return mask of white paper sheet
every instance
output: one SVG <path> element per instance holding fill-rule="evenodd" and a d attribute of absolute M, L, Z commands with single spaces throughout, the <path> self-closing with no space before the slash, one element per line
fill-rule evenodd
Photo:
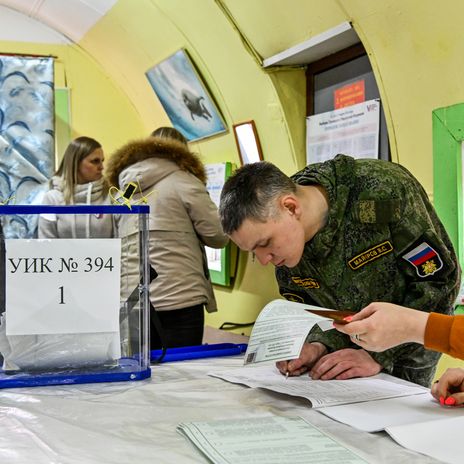
<path fill-rule="evenodd" d="M 325 161 L 334 157 L 336 153 L 347 153 L 356 158 L 378 158 L 380 119 L 380 103 L 378 99 L 371 100 L 307 117 L 306 129 L 307 133 L 306 146 L 308 164 Z"/>
<path fill-rule="evenodd" d="M 263 388 L 285 394 L 307 398 L 311 403 L 313 408 L 317 408 L 352 403 L 356 403 L 388 398 L 421 394 L 425 394 L 428 390 L 423 387 L 412 384 L 407 385 L 383 379 L 387 377 L 384 373 L 382 378 L 376 376 L 367 378 L 343 380 L 313 380 L 306 375 L 286 378 L 272 365 L 260 365 L 262 366 L 245 367 L 221 372 L 209 373 L 209 375 L 234 383 L 239 383 L 255 388 Z"/>
<path fill-rule="evenodd" d="M 464 427 L 464 416 L 461 409 L 461 414 L 459 417 L 449 418 L 439 421 L 432 421 L 406 425 L 387 427 L 386 430 L 394 440 L 404 447 L 435 458 L 443 462 L 451 464 L 462 464 L 464 461 L 464 446 L 462 434 Z"/>
<path fill-rule="evenodd" d="M 288 360 L 298 358 L 308 333 L 315 324 L 323 324 L 327 329 L 327 318 L 309 313 L 304 309 L 325 309 L 320 307 L 282 300 L 273 300 L 262 309 L 254 325 L 245 355 L 245 364 L 273 361 Z M 329 320 L 330 328 L 333 322 Z"/>
<path fill-rule="evenodd" d="M 300 417 L 271 416 L 266 416 L 241 419 L 220 420 L 205 422 L 180 423 L 177 428 L 178 432 L 190 439 L 214 464 L 278 464 L 282 463 L 303 464 L 314 462 L 329 464 L 354 464 L 367 463 L 365 461 Z"/>
<path fill-rule="evenodd" d="M 464 411 L 459 408 L 444 408 L 439 406 L 430 393 L 419 395 L 386 399 L 364 403 L 350 404 L 317 409 L 319 412 L 333 419 L 356 428 L 356 429 L 368 432 L 375 432 L 383 430 L 390 426 L 396 426 L 421 422 L 441 420 L 463 415 Z"/>

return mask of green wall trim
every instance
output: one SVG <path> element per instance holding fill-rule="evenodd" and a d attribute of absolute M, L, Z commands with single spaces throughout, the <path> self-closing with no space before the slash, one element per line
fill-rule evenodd
<path fill-rule="evenodd" d="M 462 200 L 462 143 L 464 139 L 464 102 L 447 107 L 437 109 L 432 112 L 433 142 L 433 176 L 434 204 L 438 214 L 444 225 L 457 251 L 461 265 L 463 262 L 463 232 L 462 228 L 463 220 L 462 213 L 463 209 Z"/>
<path fill-rule="evenodd" d="M 228 243 L 221 251 L 221 268 L 219 271 L 212 269 L 209 270 L 211 280 L 213 284 L 225 286 L 231 285 L 231 277 L 233 277 L 235 273 L 237 254 L 232 243 Z M 232 174 L 233 166 L 232 162 L 225 162 L 224 182 Z"/>
<path fill-rule="evenodd" d="M 71 134 L 70 99 L 70 89 L 66 88 L 55 88 L 55 159 L 56 169 L 71 139 Z"/>

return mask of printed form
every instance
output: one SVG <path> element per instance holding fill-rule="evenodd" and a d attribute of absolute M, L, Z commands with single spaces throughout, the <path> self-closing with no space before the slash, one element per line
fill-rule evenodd
<path fill-rule="evenodd" d="M 279 464 L 285 462 L 295 464 L 305 464 L 309 462 L 331 464 L 364 464 L 366 461 L 300 417 L 284 417 L 272 415 L 268 416 L 200 422 L 180 423 L 176 430 L 187 438 L 209 459 L 215 464 Z"/>
<path fill-rule="evenodd" d="M 214 373 L 208 375 L 234 383 L 243 384 L 253 388 L 262 388 L 294 396 L 303 397 L 310 401 L 313 408 L 317 408 L 376 400 L 403 396 L 428 394 L 429 390 L 424 387 L 410 383 L 406 385 L 387 380 L 392 376 L 385 374 L 372 377 L 343 380 L 313 380 L 307 375 L 285 378 L 273 365 L 266 364 L 259 366 L 245 367 Z"/>
<path fill-rule="evenodd" d="M 254 325 L 245 355 L 245 364 L 273 361 L 288 360 L 298 358 L 309 331 L 317 323 L 322 330 L 333 329 L 332 320 L 308 312 L 304 309 L 311 309 L 320 310 L 324 308 L 283 300 L 273 300 L 262 309 Z"/>

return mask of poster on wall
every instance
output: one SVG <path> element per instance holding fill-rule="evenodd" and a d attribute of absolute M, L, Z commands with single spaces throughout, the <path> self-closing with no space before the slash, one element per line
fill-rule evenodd
<path fill-rule="evenodd" d="M 225 285 L 230 285 L 231 271 L 234 267 L 232 255 L 232 244 L 230 243 L 221 249 L 217 249 L 206 247 L 205 248 L 211 280 L 214 284 Z M 232 163 L 228 162 L 222 162 L 224 163 L 206 164 L 205 167 L 207 178 L 207 182 L 206 187 L 213 202 L 219 207 L 221 191 L 227 178 L 232 174 Z"/>
<path fill-rule="evenodd" d="M 186 137 L 189 142 L 212 136 L 225 131 L 226 127 L 221 115 L 206 87 L 185 49 L 181 49 L 147 71 L 146 75 L 152 87 L 173 125 L 178 130 Z"/>
<path fill-rule="evenodd" d="M 307 117 L 306 132 L 306 151 L 308 164 L 326 161 L 333 158 L 340 153 L 350 155 L 356 158 L 379 158 L 380 102 L 379 98 L 331 111 Z"/>
<path fill-rule="evenodd" d="M 17 205 L 40 204 L 44 193 L 49 189 L 48 181 L 52 174 L 54 166 L 54 59 L 46 57 L 0 56 L 0 203 Z M 5 238 L 33 238 L 37 231 L 37 215 L 12 215 L 2 218 L 1 224 Z"/>

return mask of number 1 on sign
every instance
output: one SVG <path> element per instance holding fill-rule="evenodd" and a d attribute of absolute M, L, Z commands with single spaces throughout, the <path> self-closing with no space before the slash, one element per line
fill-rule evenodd
<path fill-rule="evenodd" d="M 64 287 L 62 286 L 59 287 L 60 293 L 60 300 L 59 304 L 65 304 L 64 299 Z"/>

